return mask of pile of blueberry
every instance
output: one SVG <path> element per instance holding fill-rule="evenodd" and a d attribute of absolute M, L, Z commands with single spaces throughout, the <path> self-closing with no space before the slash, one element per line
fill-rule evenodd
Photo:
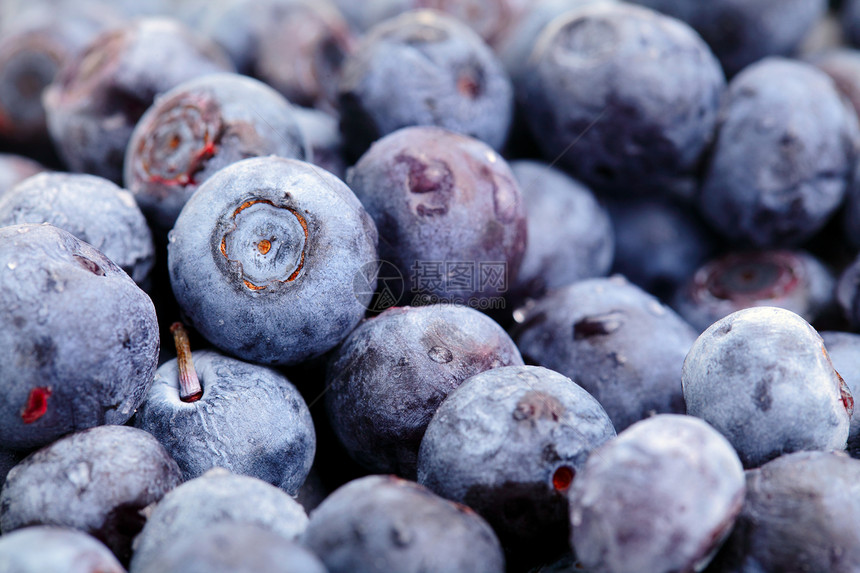
<path fill-rule="evenodd" d="M 860 391 L 860 230 L 860 0 L 0 0 L 0 573 L 669 573 L 860 572 L 860 423 L 852 396 Z"/>

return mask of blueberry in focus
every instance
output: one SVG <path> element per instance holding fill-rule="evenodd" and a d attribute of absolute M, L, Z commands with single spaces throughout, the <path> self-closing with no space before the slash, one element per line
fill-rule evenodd
<path fill-rule="evenodd" d="M 551 290 L 588 278 L 606 276 L 612 264 L 614 248 L 613 228 L 607 211 L 599 204 L 590 190 L 563 173 L 543 163 L 527 160 L 510 162 L 510 167 L 519 184 L 526 207 L 528 224 L 528 241 L 525 253 L 513 291 L 523 297 L 539 297 Z"/>
<path fill-rule="evenodd" d="M 622 277 L 584 280 L 554 291 L 516 311 L 515 318 L 518 323 L 513 336 L 526 360 L 557 371 L 573 379 L 600 402 L 619 431 L 640 420 L 657 413 L 684 413 L 684 403 L 680 377 L 680 371 L 686 355 L 696 338 L 696 331 L 673 311 Z"/>
<path fill-rule="evenodd" d="M 547 160 L 556 160 L 575 177 L 595 190 L 625 195 L 689 194 L 700 159 L 712 138 L 725 79 L 718 62 L 702 39 L 686 24 L 647 9 L 621 2 L 602 2 L 583 6 L 554 20 L 537 38 L 521 87 L 521 99 L 528 124 Z"/>
<path fill-rule="evenodd" d="M 168 239 L 168 266 L 174 294 L 187 319 L 201 335 L 218 348 L 241 359 L 262 364 L 295 364 L 320 355 L 339 344 L 365 315 L 376 283 L 377 234 L 375 225 L 351 190 L 338 178 L 305 162 L 275 157 L 246 159 L 228 166 L 206 180 L 184 206 Z M 367 292 L 357 292 L 356 282 L 368 286 Z"/>
<path fill-rule="evenodd" d="M 184 82 L 159 97 L 157 102 L 144 113 L 131 136 L 124 162 L 124 181 L 156 228 L 165 233 L 172 228 L 181 209 L 196 189 L 215 172 L 237 161 L 252 157 L 272 155 L 310 161 L 309 149 L 292 106 L 278 93 L 261 82 L 236 74 L 211 74 Z"/>
<path fill-rule="evenodd" d="M 350 455 L 366 468 L 375 473 L 396 473 L 408 478 L 414 478 L 419 446 L 426 427 L 441 402 L 467 378 L 486 370 L 523 363 L 516 346 L 504 330 L 490 318 L 476 310 L 464 306 L 431 305 L 422 307 L 391 308 L 359 325 L 332 356 L 327 373 L 326 407 L 332 427 Z"/>
<path fill-rule="evenodd" d="M 279 487 L 294 496 L 310 471 L 316 447 L 316 437 L 309 410 L 298 390 L 281 374 L 270 368 L 244 362 L 207 350 L 193 352 L 181 325 L 175 324 L 171 329 L 175 335 L 178 357 L 159 366 L 153 383 L 134 420 L 135 426 L 152 434 L 178 463 L 185 480 L 197 478 L 213 467 L 222 467 L 234 472 L 255 477 Z"/>
<path fill-rule="evenodd" d="M 303 543 L 320 557 L 330 573 L 386 573 L 392 571 L 404 573 L 501 573 L 505 570 L 505 562 L 499 542 L 489 525 L 469 508 L 443 499 L 415 483 L 390 476 L 369 476 L 348 483 L 331 494 L 311 515 Z"/>
<path fill-rule="evenodd" d="M 835 280 L 830 271 L 815 257 L 805 251 L 769 250 L 733 252 L 708 262 L 696 271 L 677 292 L 672 304 L 681 316 L 697 329 L 703 331 L 716 321 L 738 310 L 755 306 L 769 306 L 782 308 L 793 311 L 810 323 L 835 305 L 834 291 Z"/>
<path fill-rule="evenodd" d="M 71 171 L 96 174 L 118 183 L 122 180 L 124 155 L 135 124 L 158 95 L 189 79 L 211 73 L 232 71 L 232 66 L 217 45 L 196 35 L 175 20 L 153 18 L 136 20 L 118 28 L 112 28 L 96 37 L 78 56 L 65 64 L 43 95 L 49 132 L 58 152 Z"/>
<path fill-rule="evenodd" d="M 221 468 L 216 468 L 198 478 L 187 481 L 169 492 L 162 498 L 149 516 L 144 527 L 134 541 L 134 552 L 129 569 L 130 573 L 139 573 L 143 571 L 157 571 L 154 567 L 161 554 L 177 545 L 197 547 L 196 543 L 188 544 L 189 536 L 196 540 L 197 533 L 223 523 L 235 525 L 252 525 L 279 536 L 288 541 L 297 540 L 306 528 L 308 519 L 302 507 L 287 493 L 258 479 L 247 476 L 235 475 Z"/>
<path fill-rule="evenodd" d="M 820 334 L 834 367 L 846 383 L 852 395 L 860 395 L 860 334 L 834 331 L 825 331 Z M 849 431 L 847 449 L 852 456 L 857 457 L 860 452 L 860 416 L 852 416 Z"/>
<path fill-rule="evenodd" d="M 638 422 L 593 453 L 570 490 L 572 542 L 576 554 L 588 571 L 618 573 L 700 571 L 710 560 L 731 529 L 735 519 L 741 510 L 745 487 L 743 467 L 734 449 L 722 435 L 703 421 L 687 416 L 663 414 Z"/>
<path fill-rule="evenodd" d="M 80 573 L 125 573 L 125 569 L 105 545 L 86 533 L 74 529 L 49 526 L 29 526 L 0 537 L 0 570 L 10 573 L 45 573 L 49 572 Z"/>
<path fill-rule="evenodd" d="M 139 285 L 145 285 L 154 264 L 155 252 L 152 236 L 144 216 L 131 194 L 108 180 L 85 174 L 43 173 L 27 179 L 0 196 L 0 226 L 30 223 L 49 223 L 70 233 L 80 240 L 88 243 L 100 251 L 124 271 Z"/>
<path fill-rule="evenodd" d="M 512 366 L 486 371 L 469 378 L 444 401 L 431 420 L 421 444 L 418 462 L 418 482 L 445 498 L 469 505 L 492 525 L 510 556 L 517 561 L 530 562 L 563 550 L 568 540 L 568 491 L 592 451 L 615 436 L 615 431 L 608 416 L 597 400 L 568 378 L 545 368 L 529 366 Z"/>
<path fill-rule="evenodd" d="M 796 245 L 808 239 L 823 227 L 841 203 L 852 176 L 857 130 L 857 116 L 840 96 L 832 80 L 823 72 L 808 64 L 779 58 L 768 58 L 746 69 L 731 82 L 721 110 L 716 140 L 703 179 L 698 204 L 705 219 L 729 240 L 759 247 Z"/>
<path fill-rule="evenodd" d="M 788 310 L 772 307 L 757 307 L 738 311 L 716 322 L 697 338 L 684 363 L 682 374 L 683 389 L 688 414 L 702 418 L 726 436 L 735 448 L 746 468 L 757 467 L 781 455 L 802 450 L 845 450 L 854 402 L 848 387 L 836 371 L 817 332 L 803 318 Z"/>
<path fill-rule="evenodd" d="M 435 127 L 412 127 L 399 130 L 376 142 L 347 174 L 347 181 L 376 223 L 380 237 L 379 253 L 381 259 L 397 267 L 406 287 L 400 304 L 419 304 L 424 298 L 467 304 L 503 295 L 516 278 L 526 246 L 527 221 L 520 189 L 507 163 L 487 145 L 473 138 Z"/>
<path fill-rule="evenodd" d="M 450 16 L 434 11 L 423 10 L 407 13 L 382 23 L 370 30 L 355 51 L 344 63 L 339 90 L 342 128 L 349 153 L 357 157 L 374 141 L 406 126 L 438 126 L 481 140 L 498 151 L 506 141 L 512 114 L 513 96 L 510 81 L 500 63 L 487 45 L 468 27 Z"/>
<path fill-rule="evenodd" d="M 26 157 L 14 154 L 0 153 L 0 198 L 10 189 L 25 179 L 31 176 L 46 170 L 46 168 L 35 161 Z"/>
<path fill-rule="evenodd" d="M 123 424 L 130 418 L 143 399 L 154 377 L 159 353 L 158 325 L 154 307 L 150 299 L 121 269 L 90 245 L 80 241 L 67 232 L 49 225 L 17 225 L 0 228 L 0 321 L 4 326 L 0 333 L 0 425 L 0 441 L 4 448 L 24 451 L 45 445 L 68 433 L 103 424 Z"/>
<path fill-rule="evenodd" d="M 11 470 L 0 495 L 0 529 L 5 534 L 29 525 L 56 525 L 70 527 L 89 533 L 107 545 L 122 562 L 127 562 L 131 555 L 131 541 L 142 528 L 146 519 L 142 510 L 182 482 L 179 468 L 160 444 L 149 433 L 126 426 L 100 426 L 67 436 L 31 454 Z"/>

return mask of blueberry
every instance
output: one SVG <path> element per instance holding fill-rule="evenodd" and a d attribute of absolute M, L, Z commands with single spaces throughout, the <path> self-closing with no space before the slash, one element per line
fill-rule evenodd
<path fill-rule="evenodd" d="M 635 424 L 593 453 L 576 479 L 570 492 L 571 506 L 572 541 L 576 554 L 588 570 L 597 573 L 699 571 L 710 561 L 716 549 L 729 533 L 742 505 L 745 487 L 743 467 L 735 451 L 725 438 L 707 424 L 695 418 L 677 415 L 659 415 Z"/>
<path fill-rule="evenodd" d="M 528 230 L 528 242 L 514 291 L 527 296 L 538 297 L 552 290 L 583 279 L 607 275 L 612 264 L 614 248 L 614 234 L 608 213 L 597 201 L 589 189 L 554 168 L 536 161 L 522 160 L 511 162 L 510 167 L 520 185 L 527 210 Z"/>
<path fill-rule="evenodd" d="M 703 180 L 699 203 L 703 216 L 728 239 L 759 247 L 796 245 L 811 237 L 824 225 L 841 203 L 852 174 L 857 123 L 856 116 L 840 97 L 832 80 L 825 74 L 809 64 L 777 58 L 768 58 L 747 68 L 732 81 L 722 107 L 716 142 Z"/>
<path fill-rule="evenodd" d="M 591 451 L 616 435 L 607 413 L 593 397 L 567 377 L 547 369 L 530 366 L 511 366 L 485 371 L 468 379 L 443 402 L 430 422 L 420 448 L 418 464 L 418 481 L 439 495 L 467 505 L 484 517 L 493 527 L 509 553 L 516 560 L 530 561 L 566 546 L 568 535 L 568 504 L 566 494 Z"/>
<path fill-rule="evenodd" d="M 716 560 L 724 571 L 826 571 L 834 573 L 847 573 L 860 568 L 860 530 L 857 525 L 860 515 L 860 506 L 855 492 L 860 476 L 860 462 L 843 455 L 819 452 L 801 452 L 780 457 L 746 474 L 746 500 L 732 533 Z"/>
<path fill-rule="evenodd" d="M 849 333 L 845 332 L 828 331 L 820 333 L 834 367 L 844 380 L 852 395 L 860 395 L 860 334 Z M 849 430 L 848 449 L 852 456 L 857 457 L 860 453 L 860 416 L 852 416 Z"/>
<path fill-rule="evenodd" d="M 801 450 L 832 450 L 845 448 L 853 406 L 853 399 L 847 386 L 834 369 L 820 336 L 807 322 L 791 311 L 772 307 L 758 307 L 738 311 L 714 323 L 694 343 L 683 365 L 682 380 L 688 414 L 704 419 L 726 436 L 735 448 L 746 467 L 756 467 L 780 455 Z"/>
<path fill-rule="evenodd" d="M 330 573 L 382 573 L 392 571 L 407 573 L 485 573 L 505 571 L 504 558 L 498 540 L 484 520 L 464 506 L 442 499 L 417 484 L 390 476 L 369 476 L 348 483 L 333 493 L 312 513 L 303 543 L 321 558 Z"/>
<path fill-rule="evenodd" d="M 91 244 L 127 273 L 138 285 L 146 283 L 154 263 L 155 254 L 152 236 L 143 214 L 131 194 L 105 179 L 84 174 L 44 173 L 32 177 L 19 184 L 0 197 L 0 226 L 28 223 L 49 223 L 67 231 L 80 240 Z"/>
<path fill-rule="evenodd" d="M 64 437 L 30 455 L 10 471 L 0 497 L 0 527 L 4 534 L 26 526 L 39 524 L 71 527 L 87 532 L 103 542 L 125 563 L 131 555 L 131 541 L 144 525 L 145 518 L 142 510 L 181 483 L 180 469 L 159 443 L 147 432 L 124 426 L 100 426 Z"/>
<path fill-rule="evenodd" d="M 289 103 L 279 94 L 261 82 L 235 74 L 213 74 L 184 82 L 158 98 L 157 102 L 147 110 L 134 129 L 125 157 L 124 172 L 125 183 L 154 225 L 165 233 L 172 228 L 181 209 L 196 189 L 213 174 L 225 166 L 250 157 L 273 155 L 304 160 L 310 159 L 307 143 L 298 123 L 298 117 Z"/>
<path fill-rule="evenodd" d="M 344 64 L 339 91 L 342 127 L 348 150 L 357 157 L 375 140 L 405 127 L 423 125 L 437 126 L 478 138 L 498 150 L 506 141 L 512 113 L 513 97 L 510 81 L 496 57 L 473 31 L 452 17 L 433 11 L 417 11 L 407 13 L 382 23 L 372 29 Z"/>
<path fill-rule="evenodd" d="M 0 228 L 0 325 L 0 357 L 0 441 L 4 449 L 27 450 L 45 445 L 67 433 L 102 424 L 122 424 L 128 420 L 142 400 L 153 379 L 159 352 L 158 326 L 152 301 L 123 271 L 93 247 L 50 225 L 17 225 Z"/>
<path fill-rule="evenodd" d="M 253 476 L 282 488 L 294 496 L 310 470 L 316 446 L 315 432 L 308 408 L 298 391 L 284 376 L 269 368 L 243 362 L 206 349 L 193 353 L 181 324 L 172 326 L 176 340 L 178 357 L 160 366 L 150 389 L 135 418 L 135 426 L 154 435 L 177 462 L 186 480 L 198 477 L 211 468 L 220 466 L 237 473 Z M 188 384 L 197 384 L 193 391 L 188 391 Z"/>
<path fill-rule="evenodd" d="M 525 359 L 552 369 L 572 378 L 600 402 L 619 431 L 637 421 L 656 413 L 685 413 L 680 377 L 680 371 L 685 357 L 696 338 L 696 332 L 673 311 L 663 305 L 656 299 L 620 277 L 606 279 L 590 279 L 559 289 L 515 312 L 519 325 L 514 337 Z"/>
<path fill-rule="evenodd" d="M 525 116 L 545 157 L 567 168 L 573 176 L 594 188 L 628 196 L 671 192 L 686 194 L 693 185 L 694 172 L 712 136 L 725 79 L 716 59 L 698 35 L 682 22 L 625 2 L 601 2 L 580 7 L 554 20 L 539 36 L 529 59 L 529 68 L 521 84 Z"/>
<path fill-rule="evenodd" d="M 673 306 L 685 320 L 701 331 L 707 329 L 711 324 L 735 311 L 756 306 L 770 306 L 788 309 L 798 314 L 811 323 L 835 304 L 834 295 L 835 280 L 830 271 L 816 258 L 804 251 L 770 250 L 733 252 L 708 262 L 696 271 L 674 297 Z"/>
<path fill-rule="evenodd" d="M 362 34 L 374 26 L 385 20 L 392 18 L 414 8 L 415 0 L 368 0 L 358 3 L 353 0 L 332 0 L 349 23 L 351 28 Z"/>
<path fill-rule="evenodd" d="M 716 238 L 699 219 L 696 211 L 688 204 L 664 199 L 642 198 L 609 201 L 607 205 L 614 228 L 615 244 L 613 270 L 648 292 L 664 300 L 670 299 L 674 292 L 710 257 L 717 251 L 719 243 Z"/>
<path fill-rule="evenodd" d="M 464 22 L 473 30 L 489 45 L 495 48 L 502 44 L 513 32 L 514 28 L 528 12 L 532 4 L 531 0 L 419 0 L 413 1 L 415 5 L 444 12 Z"/>
<path fill-rule="evenodd" d="M 376 223 L 380 234 L 380 257 L 397 267 L 406 284 L 407 293 L 469 304 L 503 294 L 516 277 L 526 246 L 527 222 L 520 189 L 506 162 L 487 145 L 472 138 L 435 127 L 413 127 L 399 130 L 375 143 L 347 175 L 347 181 Z M 407 303 L 416 304 L 422 298 L 413 296 Z"/>
<path fill-rule="evenodd" d="M 717 56 L 728 74 L 732 76 L 750 64 L 768 56 L 792 56 L 814 25 L 825 13 L 827 0 L 763 0 L 759 1 L 733 0 L 712 0 L 705 2 L 694 0 L 632 0 L 685 21 L 699 32 Z"/>
<path fill-rule="evenodd" d="M 335 115 L 317 109 L 294 107 L 296 119 L 307 141 L 311 151 L 310 155 L 312 162 L 344 180 L 347 167 L 343 147 L 342 137 L 339 128 L 339 122 Z"/>
<path fill-rule="evenodd" d="M 207 74 L 231 70 L 230 62 L 216 45 L 197 36 L 176 21 L 152 18 L 136 20 L 119 28 L 113 28 L 96 37 L 79 55 L 65 64 L 49 87 L 45 90 L 43 100 L 47 116 L 48 129 L 60 155 L 72 171 L 92 173 L 120 183 L 122 176 L 123 158 L 135 124 L 158 95 L 189 79 Z"/>
<path fill-rule="evenodd" d="M 309 551 L 297 543 L 286 540 L 279 535 L 255 524 L 224 522 L 200 531 L 193 529 L 194 543 L 173 543 L 166 546 L 145 566 L 135 570 L 140 573 L 327 573 L 320 560 Z"/>
<path fill-rule="evenodd" d="M 0 570 L 9 573 L 44 573 L 51 572 L 78 573 L 125 573 L 125 570 L 116 558 L 104 544 L 87 534 L 77 530 L 50 526 L 30 526 L 0 537 Z"/>
<path fill-rule="evenodd" d="M 33 160 L 19 155 L 0 153 L 0 197 L 17 184 L 31 176 L 46 170 L 46 168 Z"/>
<path fill-rule="evenodd" d="M 351 456 L 374 473 L 396 473 L 409 478 L 414 478 L 419 445 L 427 425 L 441 402 L 468 377 L 489 369 L 523 364 L 516 346 L 503 329 L 490 318 L 471 308 L 445 305 L 433 305 L 422 307 L 392 308 L 361 324 L 332 356 L 327 375 L 326 405 L 332 426 Z"/>
<path fill-rule="evenodd" d="M 134 541 L 134 552 L 129 569 L 131 573 L 154 570 L 154 563 L 158 563 L 160 555 L 177 545 L 188 546 L 191 539 L 197 541 L 198 532 L 206 531 L 221 523 L 237 525 L 253 525 L 280 536 L 286 540 L 296 540 L 305 530 L 308 519 L 302 507 L 285 492 L 255 478 L 231 474 L 228 470 L 218 468 L 209 471 L 201 477 L 185 482 L 164 496 L 149 516 L 145 525 Z M 196 542 L 191 547 L 200 548 Z"/>
<path fill-rule="evenodd" d="M 267 364 L 293 364 L 318 356 L 341 342 L 363 317 L 373 292 L 354 293 L 354 283 L 360 276 L 367 285 L 376 285 L 376 227 L 350 189 L 339 179 L 310 164 L 290 159 L 269 157 L 243 160 L 221 170 L 200 186 L 181 212 L 169 237 L 168 262 L 171 284 L 177 300 L 191 324 L 212 344 L 240 359 Z"/>

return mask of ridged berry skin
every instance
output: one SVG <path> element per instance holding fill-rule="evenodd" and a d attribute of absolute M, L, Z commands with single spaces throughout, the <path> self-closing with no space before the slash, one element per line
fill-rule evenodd
<path fill-rule="evenodd" d="M 122 562 L 130 558 L 132 540 L 147 520 L 141 511 L 182 482 L 177 464 L 151 435 L 141 430 L 124 426 L 101 426 L 67 436 L 31 454 L 10 471 L 0 497 L 0 528 L 4 534 L 26 526 L 38 524 L 73 527 L 89 533 L 107 545 Z"/>
<path fill-rule="evenodd" d="M 219 468 L 211 470 L 199 478 L 187 481 L 166 494 L 151 513 L 143 529 L 135 540 L 134 552 L 129 569 L 130 573 L 136 573 L 153 570 L 152 565 L 163 552 L 177 545 L 197 545 L 188 543 L 189 536 L 195 539 L 197 534 L 221 523 L 254 525 L 290 541 L 297 540 L 306 529 L 308 518 L 301 506 L 287 493 L 258 479 L 246 476 L 235 475 L 226 470 Z"/>
<path fill-rule="evenodd" d="M 827 0 L 712 0 L 705 2 L 694 0 L 632 0 L 638 4 L 644 5 L 686 22 L 700 33 L 719 59 L 727 74 L 734 75 L 750 64 L 768 56 L 793 56 L 814 25 L 826 13 Z"/>
<path fill-rule="evenodd" d="M 830 270 L 812 255 L 804 251 L 772 250 L 768 251 L 743 251 L 730 253 L 710 261 L 698 269 L 677 292 L 672 304 L 682 317 L 702 332 L 716 321 L 738 310 L 758 306 L 780 307 L 795 312 L 807 321 L 812 322 L 835 305 L 834 291 L 836 282 Z"/>
<path fill-rule="evenodd" d="M 29 526 L 0 537 L 0 570 L 9 573 L 45 573 L 49 572 L 80 573 L 126 573 L 125 569 L 105 545 L 86 533 L 74 529 L 49 526 Z"/>
<path fill-rule="evenodd" d="M 860 396 L 860 334 L 834 331 L 819 332 L 835 369 L 844 380 L 853 396 Z M 847 449 L 854 458 L 860 456 L 860 415 L 851 416 Z"/>
<path fill-rule="evenodd" d="M 68 433 L 103 424 L 124 424 L 142 401 L 153 379 L 159 354 L 159 335 L 155 309 L 149 297 L 118 267 L 93 247 L 80 241 L 67 232 L 49 225 L 17 225 L 0 228 L 0 324 L 0 355 L 5 357 L 0 363 L 0 441 L 4 448 L 25 451 L 45 445 Z"/>
<path fill-rule="evenodd" d="M 0 197 L 2 197 L 6 192 L 25 179 L 46 170 L 44 166 L 26 157 L 14 154 L 0 153 Z"/>
<path fill-rule="evenodd" d="M 396 266 L 405 282 L 407 297 L 401 302 L 414 304 L 415 295 L 421 294 L 463 304 L 502 295 L 516 278 L 526 248 L 527 224 L 524 202 L 516 180 L 505 160 L 485 144 L 473 138 L 435 127 L 412 127 L 399 130 L 375 143 L 347 174 L 347 181 L 376 223 L 380 236 L 380 258 Z M 453 271 L 457 265 L 469 275 L 463 281 L 447 278 L 448 266 Z M 497 281 L 483 281 L 482 268 L 500 271 L 504 276 Z M 430 280 L 437 265 L 441 265 L 439 280 Z"/>
<path fill-rule="evenodd" d="M 515 344 L 500 326 L 481 312 L 464 306 L 431 305 L 422 307 L 391 308 L 359 325 L 332 356 L 327 373 L 326 407 L 333 429 L 351 456 L 370 471 L 377 473 L 395 473 L 414 479 L 419 446 L 427 425 L 442 401 L 468 377 L 489 369 L 524 364 Z"/>
<path fill-rule="evenodd" d="M 505 144 L 512 116 L 513 92 L 509 78 L 490 48 L 468 26 L 449 16 L 438 12 L 422 10 L 405 14 L 382 23 L 372 29 L 345 63 L 342 72 L 339 94 L 343 133 L 350 153 L 358 157 L 372 142 L 402 128 L 423 125 L 433 125 L 477 138 L 497 150 Z"/>
<path fill-rule="evenodd" d="M 48 223 L 63 229 L 99 250 L 124 271 L 139 285 L 146 283 L 155 261 L 155 252 L 152 235 L 143 214 L 131 194 L 108 180 L 87 174 L 42 173 L 22 182 L 0 197 L 0 226 L 30 223 Z"/>
<path fill-rule="evenodd" d="M 768 58 L 746 69 L 731 82 L 721 110 L 716 140 L 703 178 L 699 206 L 703 216 L 730 241 L 756 247 L 780 247 L 797 245 L 814 235 L 828 220 L 841 203 L 852 176 L 857 128 L 857 117 L 839 94 L 832 80 L 823 72 L 808 64 L 779 58 Z"/>
<path fill-rule="evenodd" d="M 188 321 L 213 345 L 243 360 L 265 364 L 295 364 L 323 354 L 341 342 L 364 316 L 373 292 L 357 293 L 355 283 L 376 286 L 376 227 L 353 193 L 341 180 L 317 167 L 297 160 L 269 157 L 243 160 L 226 167 L 207 180 L 184 206 L 168 239 L 168 265 L 173 292 Z"/>
<path fill-rule="evenodd" d="M 678 415 L 658 415 L 633 425 L 593 453 L 576 479 L 570 492 L 572 541 L 575 552 L 587 571 L 595 573 L 620 573 L 698 571 L 706 565 L 730 531 L 743 503 L 745 488 L 743 467 L 734 449 L 721 434 L 700 419 Z"/>
<path fill-rule="evenodd" d="M 173 543 L 160 552 L 144 567 L 137 569 L 138 573 L 326 573 L 326 569 L 318 558 L 302 546 L 255 524 L 222 522 L 200 531 L 193 530 L 193 543 Z"/>
<path fill-rule="evenodd" d="M 293 108 L 285 98 L 262 82 L 236 74 L 211 74 L 184 82 L 159 97 L 140 119 L 131 136 L 124 162 L 124 182 L 154 225 L 165 233 L 172 228 L 181 209 L 196 189 L 214 173 L 228 165 L 247 158 L 271 155 L 310 161 L 310 153 Z"/>
<path fill-rule="evenodd" d="M 673 311 L 622 277 L 591 279 L 572 284 L 534 301 L 514 313 L 519 325 L 515 330 L 514 337 L 525 359 L 557 371 L 573 379 L 596 398 L 605 409 L 617 430 L 622 430 L 633 423 L 656 413 L 684 413 L 684 403 L 680 377 L 680 371 L 686 355 L 696 338 L 696 331 Z"/>
<path fill-rule="evenodd" d="M 528 224 L 528 242 L 514 290 L 520 297 L 540 297 L 548 291 L 588 278 L 604 276 L 610 271 L 614 252 L 614 233 L 608 213 L 598 202 L 590 190 L 565 174 L 541 162 L 518 160 L 509 164 L 519 184 L 526 207 Z"/>
<path fill-rule="evenodd" d="M 836 453 L 814 452 L 800 452 L 782 456 L 746 474 L 746 500 L 731 535 L 715 560 L 715 570 L 720 571 L 824 571 L 842 573 L 857 571 L 860 565 L 860 503 L 855 493 L 860 476 L 860 461 Z"/>
<path fill-rule="evenodd" d="M 554 20 L 539 36 L 529 59 L 530 65 L 524 79 L 522 100 L 527 121 L 547 161 L 557 159 L 573 176 L 597 191 L 610 191 L 624 196 L 676 193 L 689 194 L 697 166 L 712 137 L 725 79 L 716 59 L 702 39 L 684 23 L 655 12 L 623 2 L 607 2 L 585 5 Z M 573 141 L 577 146 L 569 153 Z"/>
<path fill-rule="evenodd" d="M 207 350 L 193 351 L 192 360 L 204 394 L 194 402 L 183 402 L 180 398 L 180 377 L 177 359 L 171 360 L 159 367 L 152 385 L 134 420 L 135 426 L 154 435 L 180 466 L 185 480 L 197 478 L 213 467 L 223 467 L 236 473 L 256 477 L 295 495 L 310 470 L 316 447 L 315 431 L 309 410 L 298 390 L 281 374 L 270 368 L 244 362 Z"/>
<path fill-rule="evenodd" d="M 391 571 L 406 573 L 501 573 L 505 570 L 505 562 L 499 542 L 489 525 L 469 508 L 443 499 L 415 483 L 390 476 L 369 476 L 348 483 L 331 494 L 311 515 L 303 543 L 320 557 L 330 573 L 385 573 Z"/>
<path fill-rule="evenodd" d="M 529 366 L 513 366 L 486 371 L 469 378 L 442 403 L 430 423 L 421 445 L 418 464 L 418 482 L 441 496 L 467 505 L 484 517 L 494 528 L 510 554 L 519 561 L 530 562 L 555 553 L 566 546 L 569 533 L 567 492 L 592 451 L 615 436 L 615 431 L 605 411 L 593 397 L 567 377 L 544 368 Z"/>
<path fill-rule="evenodd" d="M 113 28 L 98 36 L 75 58 L 66 63 L 43 94 L 49 132 L 58 152 L 71 171 L 96 174 L 116 182 L 122 182 L 124 155 L 135 124 L 158 95 L 193 77 L 232 70 L 232 66 L 218 46 L 197 36 L 175 20 L 146 18 L 133 21 L 120 28 Z"/>
<path fill-rule="evenodd" d="M 684 363 L 682 377 L 687 413 L 705 420 L 726 436 L 735 448 L 746 468 L 757 467 L 780 455 L 802 450 L 845 450 L 853 407 L 853 399 L 847 386 L 835 370 L 818 333 L 799 316 L 788 310 L 771 307 L 758 307 L 738 311 L 716 322 L 698 337 Z"/>

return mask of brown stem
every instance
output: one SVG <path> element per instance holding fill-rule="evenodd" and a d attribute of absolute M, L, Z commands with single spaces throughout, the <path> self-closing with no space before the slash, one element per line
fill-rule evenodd
<path fill-rule="evenodd" d="M 177 357 L 179 373 L 180 399 L 184 402 L 194 402 L 200 399 L 203 394 L 203 390 L 194 367 L 188 334 L 184 326 L 181 322 L 177 322 L 171 325 L 170 330 L 174 337 L 177 353 Z"/>

